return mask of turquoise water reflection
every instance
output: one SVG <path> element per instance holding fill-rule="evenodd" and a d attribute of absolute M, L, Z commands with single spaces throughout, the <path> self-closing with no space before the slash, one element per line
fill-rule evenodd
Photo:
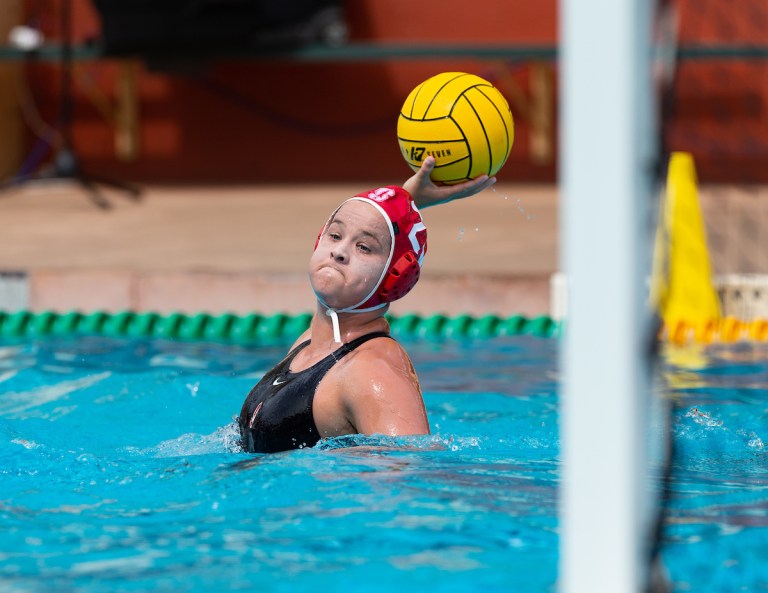
<path fill-rule="evenodd" d="M 84 338 L 0 345 L 0 587 L 5 591 L 307 591 L 353 587 L 365 590 L 493 591 L 554 592 L 557 580 L 557 499 L 558 493 L 557 340 L 521 336 L 475 342 L 407 343 L 421 378 L 434 435 L 420 438 L 347 437 L 323 442 L 314 449 L 263 456 L 240 453 L 232 420 L 249 388 L 284 351 L 284 346 L 257 349 L 218 345 Z M 666 351 L 664 374 L 675 409 L 675 455 L 663 554 L 675 591 L 759 591 L 768 589 L 768 467 L 765 444 L 768 439 L 768 350 L 760 344 Z"/>
<path fill-rule="evenodd" d="M 250 349 L 211 345 L 89 339 L 8 345 L 0 357 L 0 471 L 3 475 L 0 498 L 0 583 L 14 591 L 205 591 L 238 590 L 295 591 L 359 587 L 368 592 L 388 589 L 457 591 L 550 590 L 556 578 L 556 525 L 557 433 L 554 340 L 526 338 L 462 344 L 415 343 L 408 345 L 420 374 L 434 435 L 420 438 L 350 437 L 322 442 L 317 448 L 266 456 L 238 452 L 232 419 L 251 385 L 282 353 L 284 348 Z"/>

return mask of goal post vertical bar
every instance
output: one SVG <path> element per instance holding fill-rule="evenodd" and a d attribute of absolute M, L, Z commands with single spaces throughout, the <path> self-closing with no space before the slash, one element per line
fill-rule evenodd
<path fill-rule="evenodd" d="M 569 299 L 562 354 L 561 422 L 562 470 L 559 590 L 563 593 L 638 593 L 645 582 L 645 538 L 649 514 L 647 492 L 647 416 L 650 382 L 646 365 L 648 330 L 646 277 L 649 247 L 650 201 L 653 179 L 655 123 L 651 71 L 651 14 L 654 3 L 648 0 L 560 0 L 561 47 L 561 265 L 566 274 Z"/>

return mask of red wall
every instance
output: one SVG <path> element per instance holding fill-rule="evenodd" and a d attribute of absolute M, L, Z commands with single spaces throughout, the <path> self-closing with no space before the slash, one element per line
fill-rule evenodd
<path fill-rule="evenodd" d="M 465 70 L 490 79 L 510 100 L 516 124 L 516 140 L 510 159 L 498 177 L 503 181 L 554 181 L 557 164 L 532 162 L 529 147 L 530 126 L 525 108 L 530 95 L 530 64 L 471 60 L 406 60 L 364 63 L 230 62 L 181 73 L 152 72 L 142 65 L 140 77 L 140 154 L 133 162 L 121 162 L 114 153 L 114 130 L 96 107 L 103 103 L 94 88 L 113 100 L 116 66 L 108 61 L 78 64 L 74 143 L 84 165 L 103 174 L 141 181 L 166 182 L 225 182 L 341 180 L 400 181 L 409 173 L 396 144 L 395 127 L 400 105 L 413 86 L 441 70 Z M 768 168 L 762 165 L 768 155 L 768 120 L 765 116 L 768 88 L 765 61 L 682 63 L 675 91 L 674 112 L 667 129 L 670 148 L 694 152 L 703 181 L 768 181 Z M 476 0 L 472 3 L 440 0 L 347 0 L 347 15 L 353 41 L 557 44 L 557 0 Z M 768 12 L 764 0 L 741 0 L 738 14 L 730 5 L 714 0 L 680 0 L 683 41 L 764 42 Z M 44 113 L 51 117 L 55 111 L 58 69 L 53 64 L 40 64 L 27 67 L 34 93 Z M 74 0 L 77 40 L 95 37 L 101 28 L 89 0 Z M 55 0 L 28 0 L 28 13 L 42 16 L 41 27 L 55 38 L 57 29 Z"/>
<path fill-rule="evenodd" d="M 528 82 L 528 65 L 439 60 L 359 63 L 244 62 L 219 64 L 187 74 L 165 74 L 141 69 L 141 148 L 138 160 L 122 164 L 114 155 L 114 133 L 84 89 L 87 77 L 106 93 L 112 96 L 116 67 L 112 62 L 80 63 L 78 69 L 77 121 L 73 138 L 84 164 L 105 174 L 143 181 L 191 182 L 237 182 L 301 180 L 401 180 L 411 172 L 401 157 L 394 133 L 400 105 L 413 87 L 427 77 L 444 70 L 467 70 L 497 82 L 504 93 L 504 84 L 497 80 L 499 71 L 525 93 Z M 347 15 L 353 40 L 394 40 L 404 42 L 500 42 L 517 41 L 555 44 L 555 0 L 512 3 L 508 0 L 476 0 L 468 10 L 464 2 L 393 0 L 348 1 Z M 526 122 L 518 116 L 515 148 L 503 172 L 504 179 L 552 179 L 555 164 L 532 166 L 528 155 Z M 50 115 L 56 91 L 56 67 L 49 64 L 30 67 L 36 95 Z M 77 39 L 97 36 L 100 22 L 88 1 L 75 0 Z M 57 22 L 50 18 L 42 24 L 54 35 Z M 41 2 L 54 10 L 58 2 Z"/>
<path fill-rule="evenodd" d="M 723 59 L 713 60 L 688 60 L 680 63 L 676 77 L 673 107 L 667 131 L 668 144 L 672 149 L 693 151 L 701 179 L 708 181 L 748 183 L 768 183 L 768 58 L 750 60 Z M 768 3 L 763 0 L 742 0 L 732 3 L 715 0 L 680 0 L 680 45 L 695 44 L 768 46 Z"/>

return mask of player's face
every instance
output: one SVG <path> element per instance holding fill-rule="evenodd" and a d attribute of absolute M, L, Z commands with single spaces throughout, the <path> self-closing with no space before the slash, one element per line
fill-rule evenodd
<path fill-rule="evenodd" d="M 337 211 L 321 236 L 317 247 L 310 261 L 310 280 L 314 290 L 328 306 L 338 309 L 353 306 L 361 302 L 373 289 L 379 281 L 389 256 L 391 242 L 388 227 L 382 215 L 370 204 L 355 199 L 347 202 Z"/>

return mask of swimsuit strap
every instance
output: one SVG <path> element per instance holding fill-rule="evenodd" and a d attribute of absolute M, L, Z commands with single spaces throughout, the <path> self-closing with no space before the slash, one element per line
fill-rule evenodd
<path fill-rule="evenodd" d="M 296 356 L 311 343 L 308 340 L 299 344 L 292 350 L 278 363 L 273 367 L 273 371 L 283 372 L 284 369 L 288 369 L 291 363 Z"/>
<path fill-rule="evenodd" d="M 363 335 L 347 343 L 345 343 L 325 357 L 319 364 L 328 360 L 338 361 L 364 343 L 372 339 L 380 337 L 392 337 L 389 333 L 383 331 L 379 331 Z M 288 354 L 278 366 L 281 368 L 290 368 L 290 364 L 297 355 L 310 344 L 311 340 L 308 340 L 299 344 L 291 351 Z"/>
<path fill-rule="evenodd" d="M 337 361 L 364 343 L 372 339 L 380 337 L 386 337 L 391 338 L 390 333 L 379 331 L 363 335 L 343 345 L 332 353 L 333 357 Z"/>
<path fill-rule="evenodd" d="M 297 354 L 307 347 L 310 344 L 311 340 L 307 340 L 297 345 L 292 351 L 291 351 L 285 356 L 284 362 L 289 362 L 293 360 Z"/>

